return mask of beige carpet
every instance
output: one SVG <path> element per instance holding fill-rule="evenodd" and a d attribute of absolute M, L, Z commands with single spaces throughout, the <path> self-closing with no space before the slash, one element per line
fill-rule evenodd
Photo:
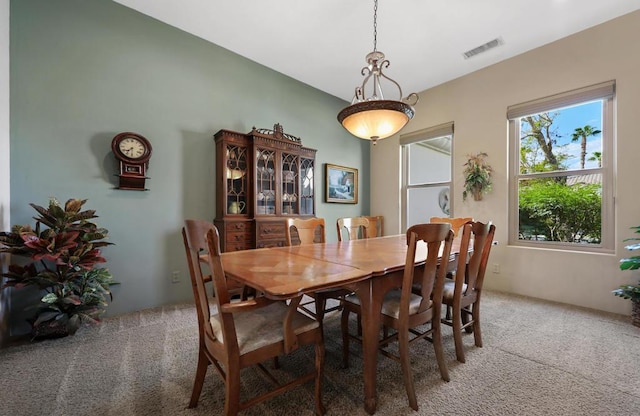
<path fill-rule="evenodd" d="M 473 335 L 465 335 L 467 364 L 456 362 L 450 328 L 445 326 L 445 348 L 452 382 L 446 383 L 440 380 L 431 343 L 417 343 L 412 350 L 414 374 L 418 394 L 419 412 L 413 412 L 408 406 L 398 363 L 381 356 L 378 369 L 378 415 L 458 415 L 640 415 L 640 328 L 632 327 L 627 317 L 603 313 L 488 291 L 483 300 L 483 348 L 473 347 Z M 138 415 L 218 415 L 222 413 L 224 396 L 222 380 L 213 369 L 209 370 L 198 408 L 186 409 L 191 391 L 197 354 L 197 322 L 193 305 L 175 305 L 107 319 L 99 326 L 83 329 L 73 337 L 0 349 L 0 415 L 32 416 L 39 415 L 104 415 L 115 416 Z M 324 399 L 328 415 L 365 415 L 362 400 L 361 349 L 353 343 L 350 369 L 341 369 L 341 343 L 337 315 L 326 320 L 326 359 Z M 243 415 L 313 415 L 311 384 L 245 411 Z M 312 351 L 300 349 L 292 358 L 281 359 L 283 379 L 305 368 Z M 264 380 L 257 371 L 250 369 L 243 372 L 244 387 L 249 390 L 262 388 Z"/>

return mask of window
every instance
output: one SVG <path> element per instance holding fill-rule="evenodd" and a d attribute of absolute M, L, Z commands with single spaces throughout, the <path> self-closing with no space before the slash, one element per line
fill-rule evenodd
<path fill-rule="evenodd" d="M 511 244 L 543 247 L 612 252 L 614 248 L 613 195 L 614 136 L 613 131 L 613 101 L 616 84 L 612 81 L 510 107 L 507 112 L 509 123 L 511 173 L 509 239 Z"/>
<path fill-rule="evenodd" d="M 402 226 L 405 230 L 413 224 L 428 222 L 431 216 L 450 216 L 450 200 L 452 169 L 451 155 L 453 130 L 453 123 L 446 123 L 434 127 L 409 134 L 400 138 L 400 143 L 402 147 L 402 164 L 403 168 L 402 183 Z"/>

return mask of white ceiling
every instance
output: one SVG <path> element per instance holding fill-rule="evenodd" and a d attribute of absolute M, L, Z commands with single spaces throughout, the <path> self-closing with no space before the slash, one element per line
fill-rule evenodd
<path fill-rule="evenodd" d="M 404 95 L 421 91 L 627 13 L 640 9 L 640 0 L 379 0 L 377 34 L 377 49 L 385 53 L 392 65 L 384 72 L 402 86 Z M 360 70 L 366 65 L 365 55 L 373 49 L 373 0 L 113 0 L 149 16 L 202 38 L 323 91 L 348 101 L 353 97 L 354 89 L 363 79 Z M 498 37 L 504 42 L 501 46 L 469 59 L 464 59 L 463 53 Z M 392 91 L 385 98 L 396 99 L 400 97 L 390 96 Z"/>

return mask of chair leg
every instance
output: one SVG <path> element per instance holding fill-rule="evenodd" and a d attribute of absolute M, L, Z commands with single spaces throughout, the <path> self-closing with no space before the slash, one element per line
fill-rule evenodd
<path fill-rule="evenodd" d="M 190 402 L 188 408 L 195 408 L 197 405 L 203 386 L 206 373 L 208 368 L 209 362 L 208 358 L 201 349 L 199 353 L 196 374 L 191 397 Z"/>
<path fill-rule="evenodd" d="M 349 368 L 349 341 L 348 324 L 350 312 L 345 306 L 342 311 L 341 318 L 341 324 L 343 351 L 343 355 L 342 368 Z"/>
<path fill-rule="evenodd" d="M 470 308 L 468 306 L 464 308 L 462 315 L 462 321 L 463 325 L 465 325 L 470 322 L 470 319 L 472 319 L 472 311 L 468 309 Z M 473 326 L 471 325 L 465 327 L 465 331 L 468 333 L 472 333 L 473 331 Z"/>
<path fill-rule="evenodd" d="M 473 304 L 472 309 L 473 329 L 475 345 L 478 347 L 482 347 L 482 341 L 480 325 L 480 308 L 479 301 L 477 301 Z"/>
<path fill-rule="evenodd" d="M 446 305 L 446 309 L 445 318 L 446 321 L 451 321 L 452 317 L 451 319 L 452 311 L 452 307 L 450 305 Z"/>
<path fill-rule="evenodd" d="M 240 410 L 240 374 L 239 363 L 233 363 L 235 364 L 230 364 L 227 370 L 225 382 L 226 386 L 225 396 L 224 415 L 227 416 L 236 416 Z"/>
<path fill-rule="evenodd" d="M 316 319 L 320 324 L 322 328 L 322 324 L 326 307 L 326 299 L 324 296 L 320 295 L 316 295 L 315 306 L 316 312 L 315 310 Z"/>
<path fill-rule="evenodd" d="M 444 352 L 442 342 L 441 328 L 439 320 L 435 316 L 432 322 L 433 328 L 433 332 L 432 336 L 433 344 L 437 361 L 441 374 L 441 378 L 445 381 L 449 382 L 450 380 L 448 370 L 444 356 Z"/>
<path fill-rule="evenodd" d="M 323 340 L 315 344 L 315 367 L 316 371 L 315 386 L 315 412 L 316 416 L 322 416 L 327 412 L 322 402 L 322 385 L 324 362 L 325 355 L 324 354 L 325 350 L 324 349 Z"/>
<path fill-rule="evenodd" d="M 462 334 L 463 316 L 466 316 L 462 312 L 461 308 L 457 307 L 453 310 L 452 328 L 453 326 L 453 334 L 457 360 L 462 363 L 465 363 L 464 346 L 463 348 Z"/>
<path fill-rule="evenodd" d="M 409 354 L 409 333 L 407 328 L 398 330 L 398 344 L 400 360 L 402 368 L 404 382 L 410 406 L 413 410 L 417 411 L 418 409 L 410 361 Z"/>

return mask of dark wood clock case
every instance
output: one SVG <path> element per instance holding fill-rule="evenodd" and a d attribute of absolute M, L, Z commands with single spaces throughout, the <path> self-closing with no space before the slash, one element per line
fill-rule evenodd
<path fill-rule="evenodd" d="M 152 151 L 151 143 L 144 137 L 138 134 L 130 132 L 124 132 L 115 136 L 112 141 L 112 150 L 114 155 L 118 161 L 119 165 L 119 173 L 117 175 L 119 179 L 118 189 L 129 190 L 146 190 L 145 185 L 146 179 L 150 179 L 146 174 Z M 129 137 L 134 138 L 142 143 L 144 147 L 144 154 L 139 158 L 131 158 L 119 151 L 119 142 Z"/>

